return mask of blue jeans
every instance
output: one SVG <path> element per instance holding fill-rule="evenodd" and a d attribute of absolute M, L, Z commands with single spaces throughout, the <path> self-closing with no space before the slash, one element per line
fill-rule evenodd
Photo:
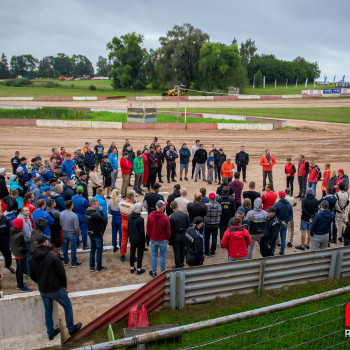
<path fill-rule="evenodd" d="M 280 236 L 281 244 L 280 255 L 284 255 L 285 248 L 286 242 L 286 236 L 288 225 L 284 226 L 281 225 L 280 230 Z M 275 252 L 276 244 L 273 249 L 273 255 Z"/>
<path fill-rule="evenodd" d="M 85 214 L 78 214 L 79 225 L 80 227 L 82 238 L 83 246 L 86 246 L 87 244 L 87 240 L 88 232 L 86 222 Z"/>
<path fill-rule="evenodd" d="M 317 183 L 314 183 L 308 182 L 308 188 L 311 188 L 315 197 L 316 197 L 316 189 Z"/>
<path fill-rule="evenodd" d="M 90 240 L 91 244 L 90 251 L 90 268 L 94 269 L 95 265 L 95 252 L 96 254 L 96 259 L 97 271 L 100 271 L 102 268 L 102 261 L 103 241 L 103 237 L 97 237 L 90 235 Z"/>
<path fill-rule="evenodd" d="M 67 265 L 69 262 L 68 253 L 68 249 L 70 243 L 71 249 L 71 265 L 76 265 L 77 261 L 76 254 L 77 245 L 78 237 L 76 233 L 74 232 L 68 232 L 64 231 L 63 234 L 63 241 L 64 239 L 63 251 L 64 261 Z"/>
<path fill-rule="evenodd" d="M 160 270 L 161 272 L 165 271 L 166 257 L 168 240 L 158 241 L 152 241 L 151 239 L 151 253 L 152 269 L 153 273 L 156 273 L 157 267 L 158 248 L 159 248 L 160 254 Z"/>
<path fill-rule="evenodd" d="M 45 311 L 45 320 L 47 331 L 47 333 L 50 337 L 54 332 L 54 326 L 52 314 L 53 310 L 53 300 L 59 303 L 64 309 L 66 322 L 66 326 L 69 332 L 73 332 L 74 328 L 73 314 L 72 305 L 67 293 L 64 289 L 60 288 L 58 291 L 50 293 L 40 293 L 44 305 Z"/>
<path fill-rule="evenodd" d="M 122 233 L 121 226 L 122 220 L 120 212 L 115 211 L 111 211 L 112 215 L 112 244 L 113 246 L 117 246 L 117 235 L 119 231 L 119 246 L 121 246 L 122 237 Z"/>
<path fill-rule="evenodd" d="M 30 243 L 31 242 L 26 242 L 27 252 L 26 259 L 25 257 L 26 261 L 24 268 L 24 274 L 27 275 L 29 274 L 29 259 L 31 254 Z"/>

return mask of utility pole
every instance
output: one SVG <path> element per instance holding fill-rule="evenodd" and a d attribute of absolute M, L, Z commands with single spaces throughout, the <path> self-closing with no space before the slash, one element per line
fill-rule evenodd
<path fill-rule="evenodd" d="M 179 99 L 180 89 L 178 85 L 177 96 L 177 123 L 179 123 Z"/>

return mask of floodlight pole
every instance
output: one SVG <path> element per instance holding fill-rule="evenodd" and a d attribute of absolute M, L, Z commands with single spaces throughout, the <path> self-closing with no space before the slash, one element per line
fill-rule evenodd
<path fill-rule="evenodd" d="M 178 89 L 177 94 L 178 92 L 177 97 L 177 123 L 179 123 L 179 96 L 180 90 L 178 86 Z"/>

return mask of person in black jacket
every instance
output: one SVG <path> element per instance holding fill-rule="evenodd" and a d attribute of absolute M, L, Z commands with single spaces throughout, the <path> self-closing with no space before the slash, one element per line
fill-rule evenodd
<path fill-rule="evenodd" d="M 186 242 L 185 234 L 187 230 L 190 226 L 189 216 L 184 212 L 178 210 L 178 203 L 174 200 L 171 204 L 171 208 L 173 212 L 170 216 L 171 237 L 169 243 L 173 246 L 175 262 L 175 266 L 172 268 L 180 268 L 184 267 L 184 261 Z"/>
<path fill-rule="evenodd" d="M 193 203 L 188 203 L 187 208 L 189 216 L 190 222 L 193 222 L 194 218 L 199 216 L 203 218 L 203 221 L 207 213 L 207 208 L 206 204 L 202 203 L 201 202 L 202 198 L 202 194 L 200 192 L 196 192 L 195 195 L 195 199 Z"/>
<path fill-rule="evenodd" d="M 219 226 L 220 230 L 220 243 L 226 230 L 227 229 L 229 220 L 235 215 L 236 211 L 235 197 L 234 195 L 230 195 L 229 191 L 230 187 L 226 185 L 222 190 L 222 194 L 217 200 L 218 203 L 221 204 L 222 209 L 222 213 Z"/>
<path fill-rule="evenodd" d="M 157 169 L 158 179 L 160 183 L 163 183 L 162 178 L 162 166 L 164 165 L 164 161 L 165 159 L 163 151 L 161 150 L 161 146 L 158 144 L 156 147 L 155 153 L 155 157 L 157 166 Z"/>
<path fill-rule="evenodd" d="M 245 153 L 245 148 L 246 147 L 242 146 L 240 147 L 240 151 L 236 153 L 235 160 L 235 162 L 237 166 L 237 171 L 241 173 L 243 173 L 243 182 L 246 182 L 246 169 L 249 163 L 249 155 L 246 151 Z"/>
<path fill-rule="evenodd" d="M 95 253 L 96 255 L 96 268 L 97 272 L 102 272 L 108 270 L 102 264 L 103 238 L 103 234 L 108 221 L 104 214 L 101 205 L 100 207 L 97 199 L 91 199 L 90 204 L 90 208 L 87 209 L 85 214 L 88 232 L 90 239 L 91 244 L 90 253 L 90 272 L 95 272 Z"/>
<path fill-rule="evenodd" d="M 180 192 L 181 187 L 179 184 L 175 184 L 177 185 L 174 185 L 174 189 L 173 193 L 168 196 L 167 201 L 166 209 L 166 213 L 169 217 L 173 212 L 173 211 L 171 207 L 171 203 L 177 198 L 181 197 L 181 193 Z"/>
<path fill-rule="evenodd" d="M 141 275 L 141 274 L 145 273 L 145 269 L 142 269 L 142 264 L 143 254 L 145 246 L 145 237 L 144 220 L 141 215 L 142 204 L 138 202 L 134 206 L 133 211 L 128 218 L 128 227 L 130 246 L 130 272 L 133 273 L 136 271 L 134 266 L 135 262 L 135 254 L 137 249 L 137 275 Z"/>
<path fill-rule="evenodd" d="M 256 199 L 262 196 L 261 195 L 259 192 L 255 191 L 255 182 L 253 181 L 251 181 L 248 186 L 249 188 L 249 190 L 243 192 L 243 199 L 247 199 L 247 198 L 251 200 L 251 203 L 254 203 L 255 199 Z"/>
<path fill-rule="evenodd" d="M 63 187 L 63 191 L 62 195 L 66 201 L 69 200 L 71 200 L 74 195 L 76 194 L 75 191 L 75 185 L 74 180 L 70 178 L 66 180 L 66 184 Z"/>
<path fill-rule="evenodd" d="M 109 160 L 108 155 L 104 155 L 101 164 L 101 171 L 103 178 L 103 188 L 106 189 L 106 194 L 107 194 L 106 198 L 110 199 L 110 195 L 111 179 L 111 174 L 113 170 L 112 166 L 109 162 Z"/>
<path fill-rule="evenodd" d="M 76 183 L 77 187 L 80 186 L 82 186 L 84 190 L 84 192 L 82 194 L 83 197 L 88 200 L 88 194 L 87 181 L 86 183 L 87 178 L 87 174 L 86 172 L 82 170 L 79 174 L 79 176 L 81 177 L 77 178 Z"/>
<path fill-rule="evenodd" d="M 16 174 L 16 170 L 20 163 L 20 156 L 19 158 L 20 153 L 21 152 L 17 151 L 15 152 L 15 156 L 10 160 L 12 168 L 12 174 Z"/>
<path fill-rule="evenodd" d="M 15 273 L 17 271 L 11 267 L 12 261 L 12 257 L 10 247 L 10 224 L 8 218 L 4 215 L 0 215 L 0 250 L 4 258 L 5 262 L 5 268 L 7 268 L 11 273 Z M 0 205 L 0 214 L 1 212 L 1 203 Z"/>
<path fill-rule="evenodd" d="M 189 266 L 196 266 L 203 265 L 204 260 L 203 249 L 203 237 L 201 233 L 201 230 L 203 226 L 203 218 L 199 216 L 194 218 L 193 222 L 193 226 L 189 227 L 186 231 L 185 235 L 186 243 L 186 261 Z"/>
<path fill-rule="evenodd" d="M 279 221 L 276 216 L 276 209 L 272 206 L 267 209 L 267 213 L 268 217 L 266 219 L 265 224 L 264 233 L 260 240 L 260 252 L 263 257 L 273 256 L 273 248 L 275 247 L 278 236 L 280 229 L 280 225 Z"/>
<path fill-rule="evenodd" d="M 157 168 L 157 164 L 156 155 L 154 151 L 154 147 L 152 146 L 150 146 L 150 150 L 147 154 L 147 159 L 149 171 L 149 177 L 148 175 L 147 186 L 149 192 L 151 187 L 152 187 L 156 180 Z"/>
<path fill-rule="evenodd" d="M 143 204 L 148 213 L 148 215 L 152 212 L 156 210 L 156 203 L 160 200 L 164 201 L 164 197 L 158 193 L 161 187 L 162 186 L 157 183 L 154 183 L 152 187 L 152 191 L 150 192 L 145 194 L 144 200 Z"/>
<path fill-rule="evenodd" d="M 7 196 L 9 195 L 9 192 L 6 183 L 5 176 L 4 176 L 6 173 L 6 168 L 0 168 L 0 199 L 2 199 Z"/>
<path fill-rule="evenodd" d="M 170 149 L 166 151 L 165 156 L 167 163 L 167 180 L 169 184 L 170 182 L 170 178 L 171 176 L 171 181 L 176 182 L 175 178 L 176 166 L 176 160 L 178 157 L 178 155 L 174 147 L 174 146 L 171 145 L 169 148 Z"/>
<path fill-rule="evenodd" d="M 230 186 L 228 186 L 228 178 L 225 176 L 223 176 L 222 179 L 222 183 L 217 187 L 216 194 L 220 196 L 222 195 L 223 188 L 226 186 L 229 187 L 229 195 L 233 195 L 234 193 L 234 191 L 232 187 Z"/>
<path fill-rule="evenodd" d="M 36 238 L 35 242 L 37 247 L 34 251 L 29 261 L 30 271 L 30 278 L 38 284 L 39 291 L 45 308 L 45 319 L 49 340 L 52 340 L 60 332 L 59 328 L 54 328 L 52 316 L 53 308 L 53 301 L 57 302 L 64 308 L 67 328 L 71 336 L 77 332 L 82 326 L 81 322 L 74 324 L 73 317 L 73 312 L 72 305 L 67 293 L 67 280 L 65 270 L 61 261 L 55 253 L 50 251 L 50 245 L 45 234 L 39 234 Z"/>
<path fill-rule="evenodd" d="M 220 186 L 221 182 L 221 168 L 223 164 L 226 160 L 226 155 L 221 147 L 218 152 L 215 156 L 215 165 L 217 170 L 218 178 L 218 183 Z"/>
<path fill-rule="evenodd" d="M 203 144 L 200 144 L 200 148 L 195 152 L 194 156 L 195 162 L 196 160 L 195 178 L 194 182 L 197 182 L 198 175 L 201 170 L 202 172 L 202 177 L 204 182 L 205 180 L 205 175 L 206 161 L 208 156 Z"/>

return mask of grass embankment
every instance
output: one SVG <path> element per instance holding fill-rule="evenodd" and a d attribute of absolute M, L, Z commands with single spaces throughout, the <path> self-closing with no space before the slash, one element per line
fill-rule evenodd
<path fill-rule="evenodd" d="M 40 119 L 63 120 L 79 120 L 113 122 L 127 122 L 127 117 L 126 113 L 100 112 L 81 111 L 71 110 L 64 108 L 44 108 L 42 109 L 33 110 L 27 109 L 0 109 L 0 118 L 29 119 Z M 195 118 L 187 118 L 187 123 L 254 123 L 252 122 L 238 121 L 222 119 L 206 118 Z M 157 123 L 177 123 L 177 116 L 158 113 L 157 118 Z M 184 123 L 184 117 L 179 117 L 179 123 Z"/>
<path fill-rule="evenodd" d="M 255 116 L 274 118 L 280 118 L 304 120 L 343 123 L 350 123 L 350 107 L 312 107 L 308 108 L 187 108 L 187 113 L 208 113 L 236 115 Z M 175 111 L 176 109 L 167 108 L 168 111 Z M 184 113 L 184 107 L 179 110 Z"/>
<path fill-rule="evenodd" d="M 344 317 L 345 306 L 323 313 L 317 314 L 310 318 L 289 321 L 291 318 L 320 310 L 328 306 L 348 302 L 348 295 L 344 295 L 332 300 L 327 300 L 298 307 L 285 312 L 280 312 L 206 330 L 183 336 L 181 347 L 192 345 L 205 341 L 210 341 L 221 337 L 239 333 L 283 321 L 289 322 L 276 326 L 270 330 L 264 330 L 237 337 L 223 343 L 216 344 L 216 348 L 240 348 L 263 341 L 268 333 L 268 340 L 294 332 L 292 336 L 280 338 L 273 343 L 254 346 L 253 349 L 272 348 L 282 349 L 297 344 L 302 338 L 304 342 L 315 338 L 315 334 L 321 335 L 344 329 L 344 321 L 340 320 L 337 324 L 326 324 L 329 320 L 333 319 L 335 311 L 340 313 L 339 317 Z M 312 282 L 280 289 L 268 291 L 261 295 L 256 293 L 246 294 L 235 294 L 227 298 L 219 298 L 211 302 L 188 306 L 181 310 L 164 309 L 160 312 L 152 312 L 148 314 L 150 325 L 176 323 L 183 325 L 224 316 L 255 309 L 325 292 L 331 290 L 347 286 L 350 282 L 350 277 L 338 282 L 327 280 L 319 282 Z M 62 349 L 70 349 L 87 344 L 107 342 L 107 328 L 103 327 L 82 339 L 65 346 Z M 122 321 L 112 326 L 117 340 L 122 337 L 123 328 L 127 328 L 127 321 Z M 153 344 L 146 348 L 168 348 L 165 344 Z M 319 349 L 324 348 L 321 344 L 310 344 L 310 349 Z M 174 341 L 169 341 L 168 344 L 171 349 Z M 339 336 L 344 338 L 343 331 Z M 314 328 L 306 330 L 305 329 L 314 326 Z"/>

